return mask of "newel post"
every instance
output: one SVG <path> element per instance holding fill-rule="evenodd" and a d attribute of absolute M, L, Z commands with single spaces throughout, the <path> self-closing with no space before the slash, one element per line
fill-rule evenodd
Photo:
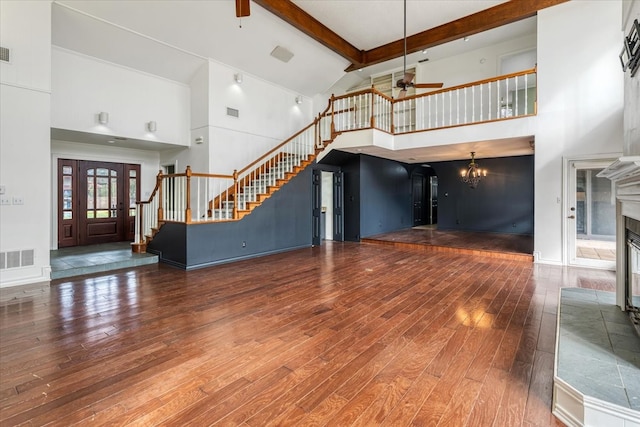
<path fill-rule="evenodd" d="M 191 180 L 192 172 L 190 166 L 188 165 L 185 172 L 186 176 L 186 200 L 185 219 L 185 223 L 190 224 L 191 222 L 191 209 L 190 205 L 191 197 Z"/>
<path fill-rule="evenodd" d="M 334 119 L 335 119 L 334 115 L 335 105 L 335 96 L 333 93 L 331 96 L 331 126 L 330 124 L 331 135 L 332 139 L 335 132 L 335 123 Z"/>
<path fill-rule="evenodd" d="M 233 210 L 232 215 L 233 213 L 233 217 L 236 221 L 238 218 L 238 194 L 239 190 L 238 185 L 238 174 L 237 170 L 234 169 L 233 173 L 234 187 L 234 197 Z"/>
<path fill-rule="evenodd" d="M 163 180 L 163 175 L 162 170 L 159 170 L 159 172 L 157 176 L 157 181 L 156 186 L 158 190 L 158 222 L 162 222 L 164 218 L 163 211 L 164 202 L 163 197 L 163 190 L 162 186 Z"/>

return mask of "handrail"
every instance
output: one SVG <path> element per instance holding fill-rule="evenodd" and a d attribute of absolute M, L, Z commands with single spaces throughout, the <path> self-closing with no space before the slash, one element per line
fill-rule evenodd
<path fill-rule="evenodd" d="M 394 102 L 404 101 L 415 98 L 432 95 L 440 94 L 440 93 L 453 91 L 479 85 L 507 79 L 509 78 L 523 76 L 529 74 L 535 74 L 537 71 L 537 67 L 512 73 L 502 75 L 490 78 L 480 80 L 455 86 L 448 87 L 432 91 L 426 93 L 416 94 L 400 99 L 394 99 Z"/>
<path fill-rule="evenodd" d="M 302 134 L 310 128 L 314 126 L 320 121 L 317 117 L 313 122 L 290 137 L 284 141 L 280 144 L 274 147 L 270 150 L 257 159 L 238 171 L 239 175 L 245 172 L 255 165 L 259 163 L 261 160 L 266 158 L 270 155 L 275 153 L 298 136 Z M 320 113 L 323 115 L 328 111 L 329 107 L 328 106 L 324 113 Z"/>
<path fill-rule="evenodd" d="M 233 175 L 192 172 L 188 165 L 184 173 L 164 174 L 159 170 L 154 188 L 148 200 L 136 202 L 136 229 L 135 244 L 145 243 L 145 236 L 152 235 L 162 222 L 196 222 L 237 220 L 241 218 L 239 211 L 249 212 L 280 185 L 309 163 L 324 146 L 342 132 L 367 129 L 376 129 L 393 135 L 503 120 L 537 114 L 536 67 L 530 69 L 396 99 L 381 92 L 374 87 L 337 96 L 331 95 L 326 108 L 315 117 L 311 123 L 239 170 L 235 170 Z M 518 111 L 519 105 L 524 105 L 524 112 Z"/>

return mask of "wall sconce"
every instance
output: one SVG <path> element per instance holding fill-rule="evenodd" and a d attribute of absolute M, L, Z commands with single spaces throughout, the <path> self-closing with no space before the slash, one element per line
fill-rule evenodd
<path fill-rule="evenodd" d="M 302 96 L 298 95 L 299 96 L 296 96 L 295 100 L 296 104 L 301 104 L 303 103 L 303 99 Z"/>
<path fill-rule="evenodd" d="M 243 75 L 241 73 L 238 73 L 234 74 L 234 79 L 236 83 L 241 84 L 243 81 Z"/>
<path fill-rule="evenodd" d="M 109 114 L 106 112 L 100 112 L 98 115 L 98 120 L 100 124 L 107 124 L 109 120 Z"/>
<path fill-rule="evenodd" d="M 147 127 L 148 131 L 153 132 L 155 132 L 157 129 L 157 124 L 155 121 L 151 121 L 147 123 Z"/>

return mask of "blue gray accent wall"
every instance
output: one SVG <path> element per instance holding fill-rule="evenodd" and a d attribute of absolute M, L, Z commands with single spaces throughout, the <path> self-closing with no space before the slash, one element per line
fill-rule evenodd
<path fill-rule="evenodd" d="M 236 221 L 189 225 L 173 223 L 167 223 L 162 226 L 159 232 L 149 244 L 148 251 L 159 255 L 161 261 L 187 270 L 281 252 L 311 246 L 312 231 L 311 214 L 311 167 L 307 167 L 251 213 L 240 221 Z"/>
<path fill-rule="evenodd" d="M 438 229 L 504 233 L 532 235 L 534 227 L 534 155 L 512 157 L 479 159 L 477 162 L 481 168 L 488 170 L 488 176 L 481 181 L 477 188 L 473 189 L 461 182 L 460 171 L 468 167 L 469 161 L 430 162 L 438 177 Z"/>
<path fill-rule="evenodd" d="M 405 228 L 412 226 L 412 208 L 411 181 L 406 165 L 395 161 L 370 156 L 362 155 L 360 162 L 360 232 L 361 238 Z"/>
<path fill-rule="evenodd" d="M 411 183 L 408 170 L 408 165 L 394 161 L 366 155 L 351 154 L 334 150 L 321 161 L 329 164 L 340 165 L 344 174 L 344 219 L 345 241 L 360 241 L 361 238 L 409 227 L 412 225 Z"/>

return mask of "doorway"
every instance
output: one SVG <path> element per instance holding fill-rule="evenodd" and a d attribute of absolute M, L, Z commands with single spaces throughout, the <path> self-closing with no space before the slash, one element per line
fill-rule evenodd
<path fill-rule="evenodd" d="M 589 160 L 569 161 L 568 166 L 567 213 L 566 211 L 567 248 L 569 264 L 592 267 L 614 269 L 616 256 L 615 195 L 613 184 L 609 179 L 597 177 L 598 173 L 610 164 L 612 160 Z"/>
<path fill-rule="evenodd" d="M 344 226 L 343 217 L 344 213 L 343 198 L 343 184 L 344 174 L 339 171 L 325 171 L 314 169 L 312 172 L 312 197 L 313 201 L 312 214 L 312 245 L 317 246 L 321 245 L 323 240 L 344 241 Z"/>
<path fill-rule="evenodd" d="M 136 202 L 140 196 L 140 165 L 93 161 L 58 159 L 58 247 L 80 246 L 125 241 L 134 241 Z"/>
<path fill-rule="evenodd" d="M 412 196 L 413 227 L 437 224 L 437 195 L 438 179 L 432 167 L 425 165 L 413 172 L 411 176 Z"/>

